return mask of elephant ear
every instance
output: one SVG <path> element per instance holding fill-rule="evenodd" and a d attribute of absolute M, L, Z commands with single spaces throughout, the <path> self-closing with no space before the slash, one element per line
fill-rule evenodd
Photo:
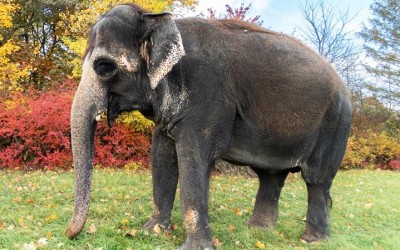
<path fill-rule="evenodd" d="M 140 56 L 147 62 L 147 72 L 152 90 L 155 89 L 158 85 L 161 79 L 171 71 L 173 67 L 185 54 L 181 36 L 176 24 L 170 13 L 162 13 L 158 14 L 143 14 L 146 32 L 140 46 Z"/>

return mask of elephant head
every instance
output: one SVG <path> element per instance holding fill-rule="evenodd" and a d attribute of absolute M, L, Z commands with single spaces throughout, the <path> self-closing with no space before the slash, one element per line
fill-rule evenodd
<path fill-rule="evenodd" d="M 99 115 L 107 110 L 108 122 L 110 126 L 120 113 L 124 111 L 138 110 L 149 115 L 153 113 L 152 94 L 156 89 L 160 82 L 185 53 L 183 48 L 182 41 L 179 31 L 171 15 L 167 13 L 149 14 L 135 5 L 120 5 L 111 10 L 101 17 L 92 30 L 86 54 L 84 59 L 82 77 L 73 101 L 71 113 L 71 137 L 73 157 L 75 172 L 75 200 L 73 217 L 66 230 L 68 237 L 72 238 L 79 234 L 85 224 L 88 214 L 91 188 L 92 170 L 94 151 L 94 133 Z"/>

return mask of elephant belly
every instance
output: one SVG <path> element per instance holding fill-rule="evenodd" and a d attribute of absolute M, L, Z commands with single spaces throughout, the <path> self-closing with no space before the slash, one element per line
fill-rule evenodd
<path fill-rule="evenodd" d="M 301 167 L 303 163 L 311 152 L 313 143 L 313 136 L 307 135 L 298 135 L 294 137 L 274 137 L 274 135 L 261 135 L 252 131 L 254 131 L 245 126 L 236 126 L 233 132 L 229 146 L 222 158 L 230 163 L 238 165 L 246 165 L 271 170 L 278 170 L 289 169 L 295 167 Z"/>
<path fill-rule="evenodd" d="M 246 147 L 229 147 L 227 151 L 223 156 L 223 159 L 233 164 L 238 165 L 243 165 L 256 167 L 271 170 L 281 170 L 301 166 L 302 156 L 293 156 L 283 154 L 281 155 L 273 155 L 269 154 L 267 150 L 259 150 L 264 147 L 260 147 L 257 149 Z"/>

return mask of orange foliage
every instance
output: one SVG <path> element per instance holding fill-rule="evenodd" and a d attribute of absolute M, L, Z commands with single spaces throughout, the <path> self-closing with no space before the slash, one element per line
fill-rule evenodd
<path fill-rule="evenodd" d="M 396 163 L 400 158 L 400 144 L 382 132 L 378 132 L 366 131 L 367 132 L 355 134 L 349 137 L 348 143 L 345 156 L 342 162 L 342 168 L 346 169 L 357 168 L 366 168 L 373 169 L 377 168 L 386 169 L 400 169 Z"/>

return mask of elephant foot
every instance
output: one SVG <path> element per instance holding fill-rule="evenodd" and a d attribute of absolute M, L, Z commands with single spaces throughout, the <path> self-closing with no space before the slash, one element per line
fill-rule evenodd
<path fill-rule="evenodd" d="M 271 229 L 275 227 L 277 222 L 277 218 L 269 218 L 258 216 L 253 215 L 247 223 L 249 228 L 266 229 Z"/>
<path fill-rule="evenodd" d="M 178 249 L 181 250 L 213 250 L 214 248 L 212 240 L 208 240 L 204 239 L 200 240 L 191 240 L 187 239 L 185 243 Z"/>
<path fill-rule="evenodd" d="M 211 230 L 209 226 L 204 227 L 206 228 L 199 229 L 192 231 L 187 229 L 187 233 L 188 233 L 185 243 L 178 249 L 183 250 L 210 250 L 214 249 L 214 247 Z"/>
<path fill-rule="evenodd" d="M 329 233 L 319 232 L 311 232 L 308 230 L 306 230 L 306 231 L 300 238 L 301 241 L 305 243 L 309 243 L 321 241 L 325 240 L 329 240 L 330 236 Z"/>
<path fill-rule="evenodd" d="M 172 225 L 170 221 L 166 222 L 161 222 L 159 218 L 155 217 L 153 217 L 149 219 L 149 220 L 146 224 L 142 226 L 142 230 L 145 231 L 149 231 L 153 230 L 156 225 L 158 225 L 159 226 L 161 230 L 169 232 L 172 231 Z"/>

